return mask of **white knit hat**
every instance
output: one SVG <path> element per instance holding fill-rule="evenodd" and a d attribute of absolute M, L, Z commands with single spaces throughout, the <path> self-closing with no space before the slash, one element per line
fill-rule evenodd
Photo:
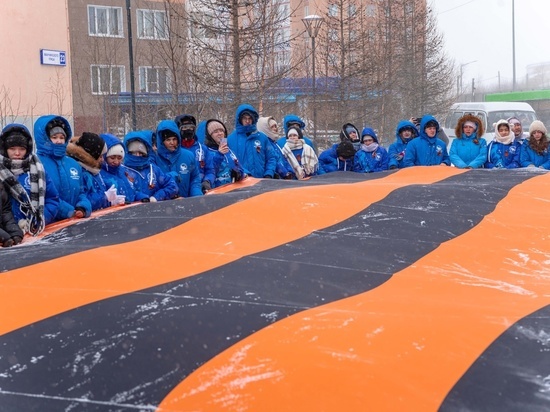
<path fill-rule="evenodd" d="M 106 157 L 113 156 L 117 155 L 122 157 L 123 159 L 125 154 L 122 144 L 115 144 L 107 151 L 106 156 Z"/>
<path fill-rule="evenodd" d="M 534 120 L 529 127 L 529 134 L 531 134 L 536 131 L 540 131 L 544 133 L 545 134 L 547 133 L 547 129 L 546 128 L 542 122 L 538 120 Z"/>

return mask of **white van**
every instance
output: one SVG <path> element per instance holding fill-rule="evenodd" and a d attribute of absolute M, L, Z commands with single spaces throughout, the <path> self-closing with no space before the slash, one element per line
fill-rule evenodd
<path fill-rule="evenodd" d="M 515 116 L 522 122 L 523 130 L 527 132 L 531 123 L 537 119 L 535 111 L 528 103 L 520 102 L 462 102 L 453 104 L 449 113 L 444 122 L 443 128 L 449 139 L 449 145 L 455 137 L 455 128 L 459 118 L 465 114 L 468 113 L 478 116 L 482 121 L 485 129 L 484 139 L 489 142 L 494 138 L 494 124 L 501 119 L 506 119 Z"/>

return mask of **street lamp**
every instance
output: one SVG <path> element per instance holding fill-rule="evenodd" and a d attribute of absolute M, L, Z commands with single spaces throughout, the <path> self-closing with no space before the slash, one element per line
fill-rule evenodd
<path fill-rule="evenodd" d="M 476 60 L 465 63 L 461 64 L 460 65 L 460 73 L 457 86 L 457 94 L 458 96 L 462 95 L 463 89 L 463 68 L 468 65 L 474 63 L 478 61 Z"/>
<path fill-rule="evenodd" d="M 516 63 L 515 42 L 515 4 L 514 0 L 512 0 L 512 43 L 513 65 L 513 89 L 515 92 L 516 86 Z"/>
<path fill-rule="evenodd" d="M 324 19 L 320 16 L 316 15 L 308 15 L 302 19 L 305 26 L 308 34 L 312 41 L 312 75 L 313 97 L 313 140 L 317 145 L 316 136 L 317 119 L 316 100 L 316 85 L 315 62 L 315 39 L 319 32 L 321 26 Z"/>
<path fill-rule="evenodd" d="M 131 19 L 131 7 L 130 0 L 126 0 L 127 19 L 128 37 L 129 61 L 130 76 L 131 96 L 131 110 L 132 126 L 132 130 L 137 130 L 136 107 L 135 84 L 134 75 L 134 67 L 133 44 L 132 30 Z"/>

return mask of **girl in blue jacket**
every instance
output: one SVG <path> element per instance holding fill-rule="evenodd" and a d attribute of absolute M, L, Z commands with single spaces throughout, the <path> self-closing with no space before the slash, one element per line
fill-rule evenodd
<path fill-rule="evenodd" d="M 467 114 L 458 119 L 455 131 L 456 140 L 455 138 L 451 145 L 449 156 L 452 164 L 459 168 L 465 169 L 482 168 L 486 160 L 487 154 L 487 142 L 482 137 L 484 133 L 484 128 L 480 118 L 471 114 Z"/>
<path fill-rule="evenodd" d="M 2 131 L 0 135 L 0 182 L 10 194 L 12 211 L 15 219 L 22 231 L 35 236 L 41 233 L 46 225 L 54 221 L 59 205 L 59 198 L 57 190 L 49 178 L 38 156 L 33 153 L 33 140 L 27 128 L 21 124 L 9 124 Z"/>
<path fill-rule="evenodd" d="M 354 172 L 367 173 L 383 171 L 388 169 L 389 157 L 388 153 L 385 148 L 381 147 L 376 134 L 372 128 L 365 127 L 361 134 L 361 144 L 360 148 L 355 155 L 354 164 Z"/>
<path fill-rule="evenodd" d="M 55 186 L 59 194 L 59 206 L 55 220 L 61 220 L 73 217 L 81 218 L 90 216 L 92 209 L 91 203 L 85 194 L 82 168 L 76 160 L 66 155 L 66 149 L 69 141 L 72 137 L 72 132 L 69 122 L 61 116 L 47 115 L 38 118 L 34 125 L 34 137 L 37 149 L 37 153 L 49 177 Z"/>
<path fill-rule="evenodd" d="M 418 131 L 414 123 L 408 120 L 403 120 L 398 123 L 396 130 L 396 140 L 389 146 L 388 150 L 389 160 L 388 165 L 389 169 L 403 168 L 403 160 L 406 152 L 407 144 L 413 139 L 418 136 Z"/>
<path fill-rule="evenodd" d="M 521 144 L 519 141 L 515 141 L 514 133 L 510 130 L 510 126 L 507 120 L 501 119 L 495 125 L 495 132 L 493 140 L 487 145 L 487 158 L 484 166 L 489 169 L 496 168 L 502 168 L 511 169 L 520 167 L 520 160 Z"/>
<path fill-rule="evenodd" d="M 550 169 L 550 162 L 549 143 L 547 135 L 547 129 L 541 121 L 536 120 L 529 126 L 529 137 L 523 144 L 521 148 L 520 161 L 522 167 L 537 167 L 548 170 Z"/>

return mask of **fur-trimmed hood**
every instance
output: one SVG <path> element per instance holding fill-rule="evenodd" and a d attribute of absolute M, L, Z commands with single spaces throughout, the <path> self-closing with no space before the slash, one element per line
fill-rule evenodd
<path fill-rule="evenodd" d="M 477 126 L 475 133 L 478 138 L 481 138 L 485 132 L 483 124 L 480 118 L 474 115 L 470 114 L 465 114 L 459 119 L 455 128 L 455 136 L 458 138 L 462 138 L 464 124 L 468 121 L 475 123 Z"/>
<path fill-rule="evenodd" d="M 82 136 L 73 136 L 70 140 L 67 146 L 66 153 L 71 157 L 78 161 L 82 166 L 86 166 L 89 168 L 100 169 L 102 156 L 96 159 L 85 150 L 84 148 L 77 144 Z M 104 152 L 106 152 L 107 148 L 105 144 Z"/>

